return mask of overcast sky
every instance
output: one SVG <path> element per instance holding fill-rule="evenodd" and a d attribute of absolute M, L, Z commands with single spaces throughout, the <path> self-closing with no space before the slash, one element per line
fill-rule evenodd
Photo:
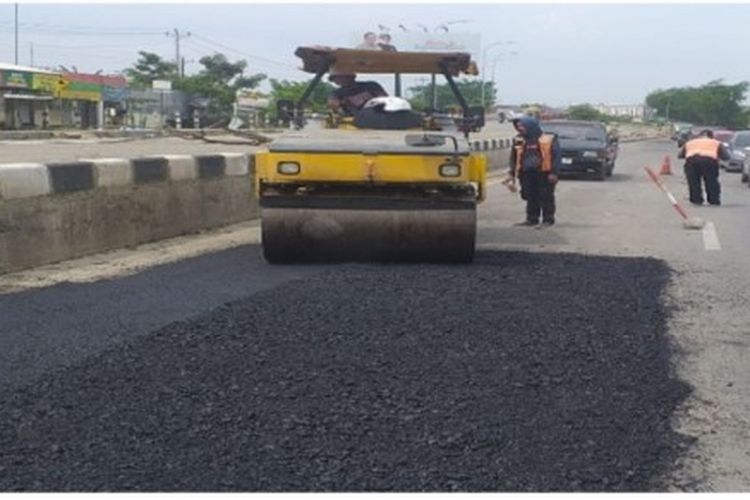
<path fill-rule="evenodd" d="M 172 61 L 175 57 L 174 40 L 163 33 L 175 29 L 192 34 L 181 43 L 189 73 L 199 70 L 198 58 L 219 51 L 231 58 L 248 60 L 248 73 L 263 72 L 274 78 L 305 79 L 309 76 L 297 70 L 298 62 L 292 53 L 297 46 L 315 44 L 349 47 L 355 34 L 387 25 L 394 33 L 400 23 L 410 30 L 421 30 L 420 24 L 432 30 L 440 24 L 453 21 L 470 21 L 448 25 L 452 32 L 479 33 L 483 47 L 498 41 L 514 41 L 514 45 L 499 45 L 489 50 L 488 61 L 501 57 L 495 65 L 501 103 L 540 101 L 557 106 L 583 102 L 640 103 L 651 90 L 673 86 L 699 85 L 718 78 L 731 83 L 750 79 L 750 67 L 744 55 L 750 43 L 750 4 L 716 5 L 612 5 L 416 4 L 408 5 L 386 4 L 160 4 L 19 4 L 20 31 L 19 64 L 30 65 L 32 43 L 35 66 L 76 66 L 80 72 L 119 72 L 136 60 L 138 50 L 153 51 Z M 14 62 L 13 4 L 0 4 L 0 62 Z M 482 51 L 474 56 L 481 61 Z"/>

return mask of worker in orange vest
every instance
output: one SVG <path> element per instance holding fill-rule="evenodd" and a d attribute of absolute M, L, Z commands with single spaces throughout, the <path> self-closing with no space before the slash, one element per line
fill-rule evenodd
<path fill-rule="evenodd" d="M 558 181 L 558 170 L 561 159 L 561 151 L 557 137 L 553 134 L 543 133 L 538 120 L 532 117 L 524 117 L 511 121 L 519 135 L 515 137 L 510 159 L 510 176 L 514 181 L 518 178 L 521 184 L 521 196 L 526 202 L 526 220 L 518 225 L 529 226 L 537 226 L 541 214 L 543 227 L 554 225 L 556 208 L 555 199 L 555 186 Z"/>
<path fill-rule="evenodd" d="M 702 184 L 705 183 L 706 196 L 708 203 L 717 206 L 721 204 L 720 197 L 719 170 L 719 159 L 726 160 L 730 159 L 729 153 L 721 142 L 713 138 L 713 132 L 707 129 L 702 131 L 699 136 L 686 142 L 678 154 L 678 158 L 686 158 L 684 169 L 689 188 L 689 199 L 692 204 L 699 205 L 703 204 L 703 193 Z"/>

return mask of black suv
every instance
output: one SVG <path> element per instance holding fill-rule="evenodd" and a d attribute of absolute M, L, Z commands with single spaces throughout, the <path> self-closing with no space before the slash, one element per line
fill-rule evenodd
<path fill-rule="evenodd" d="M 597 180 L 603 180 L 607 177 L 612 175 L 618 151 L 618 137 L 608 134 L 605 125 L 599 122 L 563 120 L 541 121 L 541 127 L 544 132 L 556 134 L 561 147 L 562 157 L 559 174 L 593 172 Z"/>

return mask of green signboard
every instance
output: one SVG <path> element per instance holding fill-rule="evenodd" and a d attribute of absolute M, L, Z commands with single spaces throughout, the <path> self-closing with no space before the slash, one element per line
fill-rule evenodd
<path fill-rule="evenodd" d="M 4 70 L 1 72 L 0 85 L 4 88 L 32 89 L 33 74 L 29 72 Z"/>

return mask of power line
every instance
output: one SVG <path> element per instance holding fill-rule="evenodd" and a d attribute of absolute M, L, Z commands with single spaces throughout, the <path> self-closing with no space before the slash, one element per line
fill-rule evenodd
<path fill-rule="evenodd" d="M 78 45 L 65 45 L 41 43 L 35 42 L 36 45 L 40 47 L 79 50 L 121 49 L 123 51 L 134 51 L 133 43 L 98 45 L 94 44 Z M 149 48 L 159 47 L 163 47 L 167 45 L 172 45 L 172 42 L 149 44 Z"/>
<path fill-rule="evenodd" d="M 195 34 L 194 37 L 187 41 L 186 46 L 196 48 L 194 49 L 200 50 L 202 55 L 214 55 L 220 53 L 217 48 L 195 39 Z M 253 67 L 252 69 L 265 71 L 270 73 L 279 71 L 280 63 L 272 64 L 252 61 Z M 287 70 L 292 67 L 284 65 L 283 69 Z"/>
<path fill-rule="evenodd" d="M 131 36 L 154 35 L 161 35 L 164 31 L 146 30 L 142 28 L 132 29 L 114 29 L 108 30 L 85 28 L 74 28 L 55 25 L 49 25 L 41 23 L 27 23 L 19 22 L 18 26 L 22 27 L 26 32 L 43 33 L 58 33 L 82 36 Z M 15 24 L 1 23 L 0 24 L 4 29 L 15 29 Z"/>
<path fill-rule="evenodd" d="M 106 30 L 88 25 L 69 25 L 55 24 L 36 22 L 20 22 L 19 24 L 24 27 L 37 27 L 49 29 L 60 29 L 68 31 L 91 31 L 140 32 L 147 31 L 156 33 L 160 33 L 169 28 L 161 27 L 144 28 L 143 26 L 133 27 L 119 26 Z M 6 22 L 0 22 L 0 25 L 10 25 Z"/>
<path fill-rule="evenodd" d="M 292 65 L 252 54 L 246 52 L 223 44 L 212 40 L 194 33 L 194 37 L 204 41 L 209 44 L 214 45 L 229 51 L 242 55 L 251 59 L 255 59 L 257 60 L 264 61 L 267 63 L 272 64 L 283 67 L 288 68 L 299 69 Z"/>

